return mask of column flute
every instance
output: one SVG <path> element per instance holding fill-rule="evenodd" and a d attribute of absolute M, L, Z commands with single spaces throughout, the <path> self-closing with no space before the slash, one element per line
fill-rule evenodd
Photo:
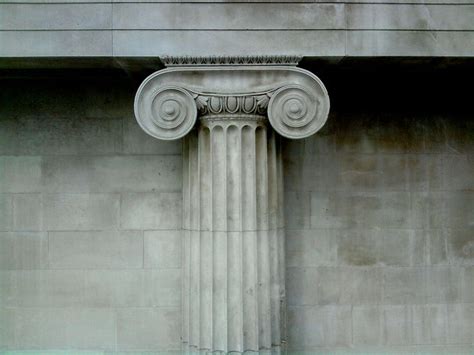
<path fill-rule="evenodd" d="M 329 98 L 323 83 L 310 72 L 295 67 L 297 58 L 285 57 L 259 57 L 255 58 L 167 58 L 168 68 L 150 75 L 139 87 L 135 100 L 135 114 L 138 122 L 145 132 L 159 139 L 183 139 L 183 290 L 182 294 L 183 324 L 182 335 L 184 350 L 190 352 L 264 352 L 279 353 L 285 346 L 285 290 L 283 194 L 280 136 L 293 139 L 305 138 L 317 132 L 325 123 L 329 110 Z"/>

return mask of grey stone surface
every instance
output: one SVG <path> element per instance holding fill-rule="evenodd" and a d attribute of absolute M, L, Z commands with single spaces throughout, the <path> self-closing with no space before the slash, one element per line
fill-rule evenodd
<path fill-rule="evenodd" d="M 43 202 L 45 217 L 45 228 L 49 230 L 97 230 L 116 229 L 119 225 L 119 216 L 120 194 L 103 194 L 99 193 L 93 194 L 86 194 L 45 194 Z"/>
<path fill-rule="evenodd" d="M 121 121 L 114 119 L 84 119 L 80 111 L 75 119 L 49 118 L 42 119 L 42 128 L 40 133 L 37 128 L 38 118 L 21 118 L 25 115 L 32 114 L 20 109 L 3 115 L 8 116 L 13 116 L 12 118 L 0 120 L 0 153 L 4 155 L 37 155 L 41 154 L 52 155 L 107 154 L 119 153 L 121 149 Z M 60 114 L 69 115 L 75 115 L 68 112 L 61 112 Z M 57 111 L 63 111 L 59 108 L 55 107 Z M 15 114 L 21 117 L 14 118 Z M 44 104 L 48 106 L 47 100 Z"/>
<path fill-rule="evenodd" d="M 13 224 L 13 196 L 10 194 L 0 194 L 0 230 L 2 231 L 6 231 L 10 230 Z"/>
<path fill-rule="evenodd" d="M 64 269 L 110 269 L 121 268 L 126 269 L 143 268 L 143 237 L 142 232 L 136 231 L 106 231 L 102 232 L 90 231 L 82 232 L 49 232 L 49 260 L 51 268 Z"/>
<path fill-rule="evenodd" d="M 80 350 L 84 350 L 92 348 L 100 350 L 110 350 L 115 348 L 115 316 L 113 310 L 109 308 L 83 308 L 79 309 L 63 308 L 20 308 L 15 311 L 15 326 L 17 330 L 15 336 L 17 346 L 26 349 L 38 350 L 45 349 L 68 349 L 72 348 Z"/>
<path fill-rule="evenodd" d="M 43 158 L 43 177 L 44 190 L 50 192 L 72 193 L 97 192 L 107 192 L 180 191 L 182 187 L 182 182 L 180 178 L 182 166 L 182 156 L 117 156 L 113 157 L 105 156 L 79 156 L 75 157 L 67 156 L 62 157 L 55 156 Z"/>
<path fill-rule="evenodd" d="M 157 308 L 127 308 L 119 309 L 117 313 L 117 349 L 131 351 L 166 351 L 175 351 L 180 349 L 180 335 L 181 319 L 180 308 L 170 307 L 159 307 Z"/>
<path fill-rule="evenodd" d="M 125 56 L 144 57 L 170 55 L 232 55 L 246 53 L 250 54 L 269 55 L 276 54 L 283 45 L 287 54 L 301 54 L 324 57 L 393 56 L 473 56 L 474 5 L 468 0 L 457 2 L 433 0 L 420 3 L 404 1 L 389 2 L 385 0 L 370 2 L 339 1 L 325 2 L 301 1 L 289 3 L 276 3 L 268 1 L 247 1 L 243 3 L 230 3 L 222 1 L 203 2 L 191 1 L 186 3 L 157 1 L 152 3 L 140 0 L 129 2 L 121 1 L 89 2 L 83 5 L 74 0 L 65 3 L 53 0 L 43 1 L 28 1 L 15 0 L 0 4 L 1 24 L 0 40 L 2 44 L 1 57 L 77 56 L 82 57 L 95 56 L 118 57 Z M 18 47 L 18 41 L 26 45 Z"/>
<path fill-rule="evenodd" d="M 41 192 L 41 164 L 42 158 L 37 156 L 0 156 L 0 192 L 17 192 L 21 193 L 32 192 Z"/>
<path fill-rule="evenodd" d="M 43 209 L 42 194 L 15 194 L 13 198 L 13 204 L 12 208 L 13 214 L 13 229 L 19 231 L 39 231 L 43 230 Z"/>
<path fill-rule="evenodd" d="M 48 267 L 48 241 L 47 234 L 43 232 L 0 232 L 0 270 L 19 269 L 42 269 Z"/>
<path fill-rule="evenodd" d="M 182 254 L 182 231 L 171 231 L 145 231 L 144 238 L 144 264 L 145 268 L 180 268 L 182 260 L 181 256 Z"/>
<path fill-rule="evenodd" d="M 123 193 L 121 203 L 121 227 L 125 229 L 176 229 L 181 228 L 182 224 L 181 216 L 182 214 L 181 209 L 182 203 L 181 199 L 182 193 Z"/>
<path fill-rule="evenodd" d="M 182 174 L 179 166 L 172 176 L 166 164 L 154 170 L 144 164 L 181 159 L 181 141 L 163 145 L 152 141 L 133 124 L 130 109 L 134 90 L 117 84 L 45 84 L 41 79 L 2 86 L 0 117 L 0 351 L 59 352 L 86 350 L 99 353 L 130 353 L 179 351 L 181 331 L 180 286 L 182 278 L 181 261 L 181 192 L 175 189 Z M 414 112 L 403 106 L 389 114 L 391 105 L 371 108 L 378 103 L 370 101 L 362 113 L 347 104 L 329 118 L 330 125 L 315 137 L 299 141 L 284 141 L 285 205 L 289 350 L 318 354 L 341 352 L 403 353 L 472 353 L 474 334 L 474 258 L 472 254 L 472 157 L 474 152 L 472 119 L 457 114 L 455 105 L 442 114 L 427 112 L 436 100 Z M 148 173 L 141 175 L 134 170 L 135 163 L 108 165 L 102 171 L 99 162 L 135 162 Z M 154 184 L 154 173 L 165 176 L 170 185 Z M 45 166 L 52 167 L 57 184 L 51 186 Z M 133 181 L 143 182 L 140 192 L 128 191 Z M 70 195 L 66 188 L 84 192 Z M 374 201 L 380 204 L 381 211 L 369 203 Z M 43 201 L 42 213 L 35 207 Z M 151 192 L 156 186 L 163 192 Z M 31 89 L 23 96 L 25 86 Z"/>
<path fill-rule="evenodd" d="M 318 347 L 345 347 L 352 343 L 352 333 L 351 310 L 351 306 L 330 306 L 309 306 L 305 307 L 297 306 L 289 306 L 288 313 L 288 323 L 294 325 L 289 328 L 289 351 L 306 350 L 312 350 Z"/>

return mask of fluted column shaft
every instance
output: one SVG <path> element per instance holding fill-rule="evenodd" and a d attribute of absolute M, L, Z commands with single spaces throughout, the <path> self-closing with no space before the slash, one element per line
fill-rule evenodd
<path fill-rule="evenodd" d="M 279 352 L 284 338 L 285 298 L 283 217 L 282 212 L 282 166 L 279 139 L 267 125 L 264 116 L 253 115 L 234 117 L 228 115 L 201 118 L 197 128 L 187 135 L 184 144 L 184 204 L 183 341 L 188 351 L 211 351 L 234 352 L 273 350 Z"/>

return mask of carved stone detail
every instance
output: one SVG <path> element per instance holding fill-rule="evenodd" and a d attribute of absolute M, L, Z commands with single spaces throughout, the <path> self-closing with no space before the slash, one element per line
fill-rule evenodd
<path fill-rule="evenodd" d="M 135 101 L 135 114 L 140 125 L 147 133 L 157 138 L 166 140 L 182 138 L 191 130 L 197 121 L 198 115 L 202 118 L 210 116 L 231 116 L 235 119 L 251 115 L 267 116 L 273 128 L 282 136 L 292 139 L 305 138 L 317 132 L 326 122 L 329 111 L 329 97 L 325 88 L 321 81 L 311 73 L 304 70 L 288 66 L 283 67 L 275 66 L 252 66 L 234 67 L 230 66 L 198 67 L 185 66 L 178 68 L 169 68 L 152 75 L 144 81 L 138 90 Z"/>
<path fill-rule="evenodd" d="M 238 116 L 255 115 L 266 116 L 267 109 L 270 98 L 273 91 L 271 92 L 266 92 L 247 94 L 236 94 L 226 95 L 212 94 L 192 93 L 201 118 L 204 117 L 217 115 L 222 116 L 230 115 L 233 117 Z"/>
<path fill-rule="evenodd" d="M 176 86 L 166 86 L 150 92 L 146 92 L 141 95 L 137 94 L 135 104 L 135 114 L 142 129 L 149 134 L 158 139 L 167 140 L 177 139 L 183 137 L 194 127 L 197 117 L 196 105 L 192 96 L 187 90 Z M 138 93 L 142 93 L 141 88 Z"/>
<path fill-rule="evenodd" d="M 288 66 L 293 65 L 297 65 L 302 58 L 298 56 L 283 56 L 276 55 L 272 56 L 219 56 L 203 57 L 187 56 L 175 57 L 177 56 L 169 57 L 162 57 L 161 60 L 167 67 L 178 66 L 197 66 L 195 65 L 203 66 L 228 65 L 232 66 L 239 65 L 284 65 Z"/>
<path fill-rule="evenodd" d="M 326 89 L 319 79 L 311 73 L 288 65 L 291 58 L 230 57 L 220 58 L 184 58 L 170 58 L 168 65 L 175 66 L 153 74 L 144 81 L 138 90 L 135 101 L 135 113 L 140 126 L 149 134 L 160 139 L 176 139 L 186 136 L 183 142 L 183 241 L 183 349 L 191 353 L 242 353 L 250 351 L 257 353 L 279 353 L 285 350 L 286 339 L 285 322 L 286 296 L 285 291 L 283 195 L 280 135 L 292 139 L 308 137 L 318 131 L 326 121 L 329 110 L 329 99 Z"/>
<path fill-rule="evenodd" d="M 273 128 L 280 134 L 285 137 L 293 139 L 297 139 L 309 137 L 318 131 L 325 123 L 327 119 L 329 108 L 329 100 L 327 95 L 320 95 L 312 92 L 303 86 L 297 85 L 288 85 L 279 89 L 273 94 L 268 106 L 268 117 Z"/>

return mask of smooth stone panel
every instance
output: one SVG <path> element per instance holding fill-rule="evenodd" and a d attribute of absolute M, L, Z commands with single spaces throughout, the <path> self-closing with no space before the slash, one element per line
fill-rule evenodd
<path fill-rule="evenodd" d="M 62 4 L 49 5 L 27 4 L 0 4 L 0 30 L 49 30 L 68 29 L 87 30 L 112 29 L 112 5 L 108 4 L 78 4 L 64 3 Z"/>
<path fill-rule="evenodd" d="M 120 194 L 45 194 L 43 200 L 45 212 L 45 228 L 49 230 L 105 230 L 118 228 L 119 222 L 119 212 Z"/>
<path fill-rule="evenodd" d="M 35 113 L 15 111 L 21 118 L 6 119 L 6 117 L 15 114 L 7 110 L 4 114 L 5 119 L 0 120 L 0 154 L 9 155 L 68 155 L 91 154 L 112 154 L 121 152 L 121 137 L 122 125 L 120 120 L 108 119 L 88 119 L 81 117 L 72 117 L 68 119 L 54 118 L 25 118 L 26 115 L 31 115 Z M 38 112 L 45 109 L 39 105 L 33 108 L 38 117 Z M 50 104 L 41 97 L 37 99 L 47 106 Z M 59 114 L 68 116 L 73 113 L 63 111 Z M 90 105 L 100 105 L 101 103 L 95 103 L 91 102 Z M 55 110 L 62 111 L 56 105 Z M 82 116 L 83 112 L 78 112 L 78 116 Z M 89 112 L 89 115 L 98 113 Z M 37 129 L 41 124 L 41 130 Z"/>
<path fill-rule="evenodd" d="M 144 268 L 181 268 L 182 241 L 182 231 L 173 231 L 144 231 Z"/>
<path fill-rule="evenodd" d="M 84 305 L 84 272 L 80 270 L 38 270 L 22 270 L 8 271 L 14 281 L 13 297 L 7 305 L 13 307 L 80 307 Z"/>
<path fill-rule="evenodd" d="M 431 7 L 424 0 L 422 4 L 413 3 L 404 5 L 400 4 L 345 4 L 346 23 L 347 29 L 380 30 L 385 29 L 396 30 L 474 30 L 474 5 L 469 6 L 449 5 L 449 3 L 443 6 L 435 5 Z"/>
<path fill-rule="evenodd" d="M 112 31 L 79 31 L 38 31 L 27 30 L 23 31 L 0 31 L 0 40 L 1 46 L 0 53 L 0 57 L 69 57 L 73 56 L 80 57 L 88 57 L 92 56 L 105 57 L 112 56 Z"/>
<path fill-rule="evenodd" d="M 39 192 L 42 190 L 41 179 L 41 164 L 42 158 L 37 156 L 0 156 L 0 192 L 11 192 L 13 193 L 18 192 L 22 193 L 31 192 Z"/>
<path fill-rule="evenodd" d="M 91 270 L 85 272 L 85 282 L 84 305 L 88 307 L 147 307 L 180 306 L 181 280 L 181 273 L 180 269 L 142 270 L 123 270 Z"/>
<path fill-rule="evenodd" d="M 256 3 L 251 5 L 244 3 L 203 3 L 199 4 L 187 3 L 124 3 L 113 6 L 114 22 L 114 29 L 174 29 L 178 30 L 201 29 L 219 29 L 223 30 L 240 29 L 278 29 L 282 30 L 301 29 L 341 29 L 345 28 L 344 6 L 340 4 L 262 3 Z M 178 16 L 180 21 L 175 21 Z"/>
<path fill-rule="evenodd" d="M 448 319 L 447 326 L 447 344 L 472 344 L 472 339 L 474 339 L 474 304 L 469 303 L 467 304 L 452 304 L 447 306 L 447 315 Z"/>
<path fill-rule="evenodd" d="M 115 313 L 113 309 L 107 308 L 83 308 L 79 309 L 61 308 L 21 308 L 15 310 L 16 343 L 17 348 L 22 349 L 68 349 L 87 350 L 91 349 L 100 350 L 111 350 L 115 348 Z"/>
<path fill-rule="evenodd" d="M 117 350 L 122 351 L 126 350 L 129 351 L 177 351 L 181 349 L 180 340 L 181 312 L 179 308 L 173 307 L 159 307 L 157 308 L 123 308 L 117 309 Z"/>
<path fill-rule="evenodd" d="M 204 31 L 200 30 L 190 31 L 180 31 L 125 30 L 114 32 L 113 47 L 114 56 L 149 56 L 172 55 L 207 56 L 212 52 L 221 56 L 230 55 L 273 55 L 281 48 L 285 48 L 285 55 L 299 55 L 303 53 L 308 56 L 341 56 L 345 54 L 345 33 L 341 31 L 274 31 L 270 33 L 263 31 Z"/>
<path fill-rule="evenodd" d="M 351 306 L 290 306 L 288 309 L 288 323 L 293 325 L 289 329 L 289 351 L 305 350 L 314 349 L 316 347 L 346 347 L 350 345 L 352 340 Z"/>
<path fill-rule="evenodd" d="M 0 194 L 0 231 L 7 231 L 11 230 L 13 223 L 13 195 L 9 194 Z"/>
<path fill-rule="evenodd" d="M 46 268 L 48 264 L 48 239 L 46 233 L 18 232 L 0 232 L 0 270 L 25 269 L 39 269 Z"/>
<path fill-rule="evenodd" d="M 177 140 L 167 141 L 155 139 L 144 132 L 137 123 L 136 119 L 133 117 L 127 117 L 123 119 L 123 154 L 145 154 L 168 155 L 166 154 L 178 155 L 182 154 L 182 140 Z"/>
<path fill-rule="evenodd" d="M 437 31 L 362 31 L 355 30 L 346 32 L 346 45 L 345 55 L 351 57 L 406 56 L 412 56 L 417 57 L 422 56 L 446 56 L 461 57 L 474 55 L 474 32 L 468 31 L 449 31 L 445 32 Z"/>
<path fill-rule="evenodd" d="M 15 194 L 13 198 L 13 228 L 17 231 L 41 231 L 43 228 L 43 203 L 41 194 Z"/>
<path fill-rule="evenodd" d="M 92 231 L 85 231 L 83 232 L 49 232 L 49 259 L 51 268 L 66 269 L 107 269 L 122 268 L 126 269 L 143 267 L 143 237 L 141 232 L 135 231 L 106 231 L 102 232 Z"/>
<path fill-rule="evenodd" d="M 181 228 L 182 223 L 181 216 L 182 197 L 181 193 L 122 193 L 121 214 L 121 228 L 126 229 L 176 229 Z"/>
<path fill-rule="evenodd" d="M 138 192 L 145 191 L 180 191 L 182 187 L 182 156 L 94 156 L 56 157 L 44 157 L 43 162 L 43 180 L 46 191 L 51 192 L 76 193 L 89 192 L 119 192 L 134 191 Z"/>

